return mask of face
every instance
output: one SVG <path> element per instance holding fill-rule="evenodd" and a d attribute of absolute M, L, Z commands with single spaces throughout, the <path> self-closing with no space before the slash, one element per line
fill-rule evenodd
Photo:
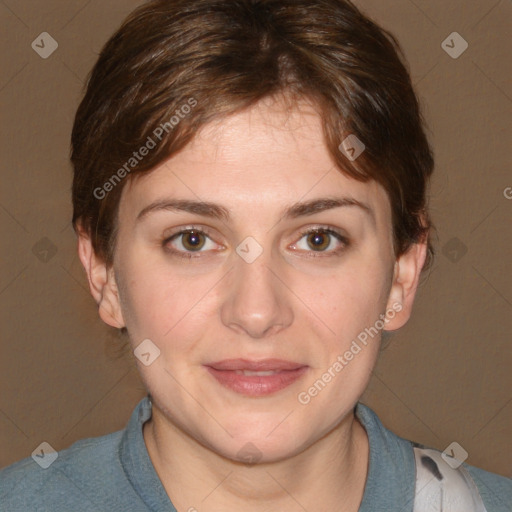
<path fill-rule="evenodd" d="M 385 190 L 375 182 L 362 183 L 343 175 L 335 166 L 324 143 L 319 116 L 305 102 L 290 112 L 282 104 L 264 101 L 249 110 L 206 126 L 184 150 L 124 188 L 119 209 L 119 228 L 112 280 L 104 286 L 117 290 L 103 310 L 103 318 L 112 325 L 127 327 L 133 349 L 149 338 L 149 356 L 160 355 L 148 366 L 136 359 L 143 380 L 153 398 L 155 420 L 172 425 L 218 454 L 236 460 L 252 442 L 265 462 L 296 455 L 333 430 L 349 414 L 366 387 L 377 356 L 382 329 L 396 329 L 407 320 L 408 297 L 398 276 L 392 246 L 391 208 Z"/>

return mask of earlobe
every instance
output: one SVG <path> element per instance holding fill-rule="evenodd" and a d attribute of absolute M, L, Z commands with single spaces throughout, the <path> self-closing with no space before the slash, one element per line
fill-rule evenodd
<path fill-rule="evenodd" d="M 125 325 L 121 310 L 117 285 L 115 279 L 113 268 L 108 268 L 104 261 L 95 254 L 90 237 L 86 232 L 79 228 L 78 233 L 78 255 L 87 274 L 91 294 L 98 305 L 99 309 L 99 315 L 104 322 L 113 327 L 120 328 L 124 327 Z"/>
<path fill-rule="evenodd" d="M 415 243 L 403 254 L 395 262 L 393 279 L 387 305 L 387 311 L 392 313 L 387 315 L 387 320 L 385 329 L 390 331 L 398 329 L 407 323 L 411 315 L 413 305 L 419 282 L 421 271 L 425 262 L 427 251 L 427 247 L 426 243 Z"/>

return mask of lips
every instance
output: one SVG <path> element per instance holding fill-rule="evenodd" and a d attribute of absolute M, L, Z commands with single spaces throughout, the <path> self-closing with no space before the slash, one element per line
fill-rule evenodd
<path fill-rule="evenodd" d="M 308 366 L 295 362 L 278 359 L 268 359 L 257 361 L 242 359 L 230 359 L 204 365 L 212 377 L 224 387 L 228 388 L 237 393 L 255 397 L 268 395 L 279 391 L 291 385 L 307 372 Z"/>

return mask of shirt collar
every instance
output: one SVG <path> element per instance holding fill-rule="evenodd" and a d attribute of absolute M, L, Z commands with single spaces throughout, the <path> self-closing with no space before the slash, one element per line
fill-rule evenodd
<path fill-rule="evenodd" d="M 120 448 L 120 457 L 124 472 L 138 495 L 151 511 L 158 512 L 176 512 L 158 476 L 147 451 L 143 435 L 143 424 L 152 417 L 152 404 L 148 397 L 144 397 L 137 405 L 122 436 Z"/>
<path fill-rule="evenodd" d="M 398 512 L 412 512 L 414 501 L 416 469 L 413 450 L 410 442 L 398 436 L 384 427 L 375 413 L 367 406 L 358 401 L 355 410 L 355 414 L 367 432 L 369 441 L 369 461 L 367 479 L 359 512 L 373 512 L 378 504 L 378 510 L 392 510 Z"/>

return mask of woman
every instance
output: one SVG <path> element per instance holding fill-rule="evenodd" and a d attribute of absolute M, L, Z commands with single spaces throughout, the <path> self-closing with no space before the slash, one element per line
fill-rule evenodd
<path fill-rule="evenodd" d="M 401 328 L 410 317 L 420 276 L 433 260 L 426 192 L 434 161 L 422 125 L 417 101 L 394 39 L 345 1 L 164 0 L 148 2 L 133 13 L 105 46 L 95 67 L 76 117 L 72 138 L 74 226 L 78 236 L 78 250 L 103 322 L 125 332 L 149 396 L 138 404 L 125 430 L 100 438 L 84 440 L 61 452 L 44 471 L 29 458 L 1 472 L 4 510 L 344 511 L 506 510 L 512 499 L 512 481 L 400 438 L 387 430 L 369 408 L 358 402 L 368 383 L 378 355 L 382 333 Z"/>

